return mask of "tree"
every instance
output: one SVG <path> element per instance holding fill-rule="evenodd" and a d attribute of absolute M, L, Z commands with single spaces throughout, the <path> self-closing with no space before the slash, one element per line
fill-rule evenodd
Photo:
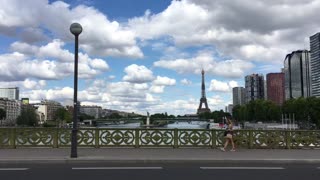
<path fill-rule="evenodd" d="M 212 119 L 212 113 L 208 112 L 205 112 L 201 113 L 198 115 L 200 119 L 204 119 L 209 120 L 207 119 Z"/>
<path fill-rule="evenodd" d="M 36 113 L 34 108 L 32 107 L 24 107 L 26 108 L 22 108 L 21 113 L 18 117 L 17 119 L 17 123 L 18 125 L 27 126 L 37 126 L 38 124 L 38 117 Z"/>
<path fill-rule="evenodd" d="M 69 123 L 72 121 L 72 117 L 70 113 L 71 112 L 69 112 L 64 108 L 60 107 L 62 108 L 58 108 L 55 113 L 54 118 L 57 124 L 59 123 L 59 124 L 64 122 Z"/>
<path fill-rule="evenodd" d="M 123 117 L 118 113 L 113 113 L 108 117 L 111 119 L 119 119 Z M 95 118 L 92 116 L 89 116 L 89 118 L 87 114 L 86 117 L 88 117 L 88 119 L 91 117 L 93 119 Z M 83 113 L 82 115 L 84 115 Z"/>

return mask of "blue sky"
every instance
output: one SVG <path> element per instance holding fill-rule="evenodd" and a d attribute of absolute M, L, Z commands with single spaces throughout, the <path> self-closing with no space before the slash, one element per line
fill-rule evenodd
<path fill-rule="evenodd" d="M 232 87 L 244 85 L 244 76 L 253 73 L 266 74 L 272 72 L 279 72 L 283 65 L 284 56 L 292 51 L 300 49 L 309 49 L 309 36 L 319 32 L 318 12 L 320 11 L 320 2 L 315 0 L 267 1 L 234 0 L 230 1 L 218 0 L 182 0 L 178 1 L 162 0 L 155 1 L 145 0 L 110 0 L 106 1 L 78 0 L 59 1 L 31 0 L 23 4 L 18 0 L 0 0 L 0 4 L 7 4 L 0 7 L 0 87 L 20 87 L 20 97 L 28 97 L 33 102 L 38 102 L 43 99 L 56 100 L 66 105 L 72 104 L 73 92 L 73 78 L 74 38 L 69 31 L 70 23 L 77 22 L 82 25 L 83 31 L 79 38 L 80 45 L 79 64 L 79 89 L 78 97 L 83 105 L 98 105 L 104 108 L 144 114 L 148 111 L 152 113 L 165 113 L 179 115 L 196 113 L 201 95 L 201 68 L 206 71 L 206 93 L 210 110 L 219 110 L 232 103 Z M 303 9 L 305 13 L 300 13 L 289 9 Z"/>

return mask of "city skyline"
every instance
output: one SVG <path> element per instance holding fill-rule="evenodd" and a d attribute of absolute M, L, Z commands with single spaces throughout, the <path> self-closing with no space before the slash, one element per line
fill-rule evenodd
<path fill-rule="evenodd" d="M 255 4 L 245 1 L 226 2 L 222 0 L 212 2 L 207 0 L 155 1 L 140 0 L 134 1 L 82 1 L 78 0 L 58 1 L 34 0 L 28 4 L 22 4 L 16 0 L 5 2 L 0 9 L 3 13 L 0 23 L 0 88 L 19 87 L 21 98 L 29 98 L 31 102 L 38 102 L 44 99 L 55 100 L 65 104 L 72 104 L 73 92 L 73 37 L 68 28 L 73 21 L 82 24 L 83 32 L 79 37 L 80 46 L 79 63 L 79 81 L 78 100 L 84 105 L 97 105 L 104 108 L 144 114 L 148 111 L 152 113 L 165 113 L 178 115 L 195 113 L 199 105 L 201 82 L 201 69 L 206 71 L 206 97 L 211 111 L 219 110 L 232 103 L 232 87 L 245 87 L 244 76 L 251 74 L 264 74 L 280 72 L 286 55 L 294 51 L 302 49 L 310 50 L 310 36 L 320 31 L 320 24 L 317 20 L 317 15 L 320 9 L 320 2 L 310 0 L 293 2 L 269 2 L 259 1 Z M 297 7 L 307 9 L 308 13 L 289 12 L 285 9 Z"/>

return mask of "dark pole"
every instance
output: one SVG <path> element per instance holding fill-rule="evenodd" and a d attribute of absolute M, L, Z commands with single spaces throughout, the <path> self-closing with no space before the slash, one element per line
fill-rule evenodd
<path fill-rule="evenodd" d="M 72 137 L 71 142 L 71 158 L 77 158 L 77 134 L 78 128 L 77 130 L 78 120 L 78 108 L 77 97 L 78 79 L 78 37 L 81 32 L 82 32 L 82 28 L 80 24 L 76 23 L 74 23 L 70 26 L 70 30 L 73 35 L 74 33 L 75 39 L 75 51 L 74 55 L 75 55 L 74 74 L 74 100 L 73 119 Z"/>

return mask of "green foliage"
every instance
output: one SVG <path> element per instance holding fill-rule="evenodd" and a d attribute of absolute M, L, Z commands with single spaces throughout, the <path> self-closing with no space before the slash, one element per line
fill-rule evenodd
<path fill-rule="evenodd" d="M 62 108 L 57 109 L 55 113 L 54 119 L 56 120 L 56 123 L 63 123 L 61 122 L 71 123 L 72 121 L 72 117 L 71 113 L 66 110 L 67 109 L 60 107 Z"/>
<path fill-rule="evenodd" d="M 223 122 L 225 117 L 231 117 L 231 114 L 229 113 L 227 113 L 222 110 L 219 111 L 207 112 L 202 113 L 198 115 L 200 119 L 204 119 L 208 120 L 210 119 L 214 119 L 215 122 Z"/>
<path fill-rule="evenodd" d="M 24 126 L 37 126 L 38 124 L 38 117 L 36 113 L 34 108 L 32 107 L 24 107 L 26 108 L 22 108 L 20 116 L 18 116 L 17 121 L 17 125 Z"/>
<path fill-rule="evenodd" d="M 151 115 L 150 116 L 150 123 L 153 124 L 161 124 L 164 122 L 159 122 L 155 120 L 172 119 L 176 118 L 175 117 L 174 115 L 168 115 L 166 111 L 165 113 L 158 113 Z M 146 123 L 146 118 L 144 121 L 145 125 Z"/>
<path fill-rule="evenodd" d="M 312 124 L 315 124 L 317 128 L 320 128 L 320 98 L 312 97 L 305 98 L 301 97 L 296 99 L 291 99 L 285 102 L 283 106 L 283 113 L 288 114 L 294 114 L 295 120 L 302 126 L 309 129 L 309 127 L 310 129 Z"/>
<path fill-rule="evenodd" d="M 281 115 L 281 107 L 270 101 L 266 100 L 254 100 L 256 101 L 251 101 L 247 104 L 242 106 L 238 105 L 233 108 L 233 118 L 240 122 L 248 121 L 253 122 L 261 121 L 263 122 L 280 121 Z"/>
<path fill-rule="evenodd" d="M 111 119 L 119 119 L 124 118 L 118 113 L 113 113 L 108 117 Z M 91 115 L 91 117 L 92 117 L 92 116 Z M 93 118 L 94 120 L 94 117 Z"/>
<path fill-rule="evenodd" d="M 320 128 L 320 98 L 312 97 L 305 98 L 301 97 L 296 99 L 290 99 L 284 102 L 284 103 L 281 107 L 277 105 L 270 101 L 262 100 L 251 101 L 247 104 L 242 106 L 238 105 L 233 108 L 233 117 L 237 120 L 241 122 L 247 121 L 254 122 L 260 121 L 265 122 L 277 121 L 280 122 L 281 120 L 281 114 L 285 114 L 290 115 L 292 119 L 294 115 L 294 118 L 297 123 L 304 128 L 312 128 L 312 123 L 318 128 Z"/>

